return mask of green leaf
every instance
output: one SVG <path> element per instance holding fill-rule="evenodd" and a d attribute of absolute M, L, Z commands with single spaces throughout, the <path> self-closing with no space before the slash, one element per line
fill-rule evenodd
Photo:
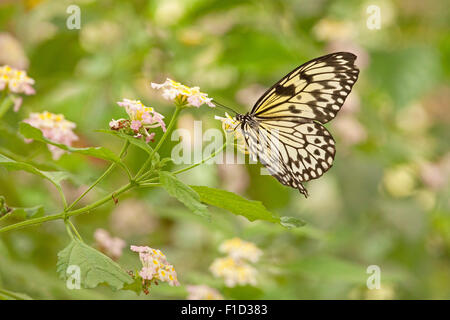
<path fill-rule="evenodd" d="M 23 293 L 19 293 L 3 289 L 0 288 L 0 300 L 33 300 L 32 298 L 27 295 Z"/>
<path fill-rule="evenodd" d="M 297 218 L 292 217 L 288 216 L 284 216 L 280 217 L 280 224 L 285 227 L 288 228 L 297 228 L 306 225 L 306 224 L 304 221 Z"/>
<path fill-rule="evenodd" d="M 0 166 L 2 166 L 9 170 L 22 170 L 33 174 L 41 177 L 50 181 L 57 188 L 62 192 L 61 185 L 60 187 L 60 182 L 70 176 L 68 173 L 59 171 L 43 171 L 36 168 L 32 165 L 27 163 L 13 160 L 5 156 L 0 154 Z"/>
<path fill-rule="evenodd" d="M 305 274 L 305 275 L 321 279 L 321 281 L 329 281 L 333 280 L 345 282 L 358 283 L 364 283 L 367 279 L 366 266 L 359 265 L 355 263 L 330 256 L 315 256 L 303 258 L 285 265 L 285 268 L 289 271 L 296 273 L 300 272 Z"/>
<path fill-rule="evenodd" d="M 121 139 L 123 139 L 129 141 L 131 145 L 132 144 L 138 147 L 146 152 L 150 155 L 153 151 L 153 150 L 144 140 L 140 139 L 134 137 L 121 132 L 110 130 L 96 130 L 97 132 L 108 133 L 106 134 L 111 134 Z"/>
<path fill-rule="evenodd" d="M 8 217 L 20 220 L 27 220 L 27 219 L 40 217 L 44 215 L 44 207 L 41 205 L 37 206 L 28 208 L 11 208 L 12 210 L 4 216 L 0 216 L 0 220 L 4 219 L 4 218 Z"/>
<path fill-rule="evenodd" d="M 227 210 L 236 215 L 240 215 L 246 217 L 249 221 L 262 220 L 274 223 L 278 223 L 285 227 L 298 227 L 304 225 L 305 223 L 298 219 L 293 217 L 280 217 L 268 211 L 260 201 L 249 200 L 234 193 L 224 190 L 202 186 L 191 186 L 200 196 L 201 201 L 208 204 Z"/>
<path fill-rule="evenodd" d="M 210 214 L 205 205 L 200 202 L 200 197 L 198 193 L 175 177 L 174 175 L 168 172 L 164 171 L 159 171 L 159 178 L 162 185 L 170 195 L 176 198 L 186 205 L 190 210 L 199 215 L 205 217 L 210 218 Z"/>
<path fill-rule="evenodd" d="M 22 122 L 20 125 L 20 133 L 26 138 L 31 139 L 53 145 L 58 147 L 66 151 L 91 156 L 113 162 L 121 163 L 121 159 L 114 153 L 110 150 L 103 147 L 98 147 L 76 148 L 72 147 L 52 141 L 44 137 L 40 130 L 26 123 Z"/>
<path fill-rule="evenodd" d="M 142 292 L 142 278 L 138 277 L 136 277 L 133 281 L 132 283 L 128 283 L 123 286 L 122 290 L 129 290 L 134 292 L 138 295 L 140 295 Z"/>
<path fill-rule="evenodd" d="M 81 285 L 85 288 L 93 288 L 103 283 L 108 284 L 112 289 L 117 290 L 122 289 L 127 284 L 131 284 L 134 282 L 133 278 L 129 275 L 116 263 L 108 257 L 91 247 L 77 240 L 73 240 L 68 246 L 58 253 L 57 271 L 61 279 L 66 280 L 72 275 L 67 273 L 68 268 L 73 265 L 80 267 L 80 279 Z"/>

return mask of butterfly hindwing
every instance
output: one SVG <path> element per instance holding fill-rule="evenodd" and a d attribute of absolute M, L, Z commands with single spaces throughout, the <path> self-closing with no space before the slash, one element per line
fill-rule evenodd
<path fill-rule="evenodd" d="M 251 125 L 247 123 L 242 127 L 244 137 L 251 154 L 256 155 L 261 163 L 266 167 L 270 174 L 283 184 L 297 189 L 307 197 L 307 192 L 302 183 L 319 177 L 331 167 L 334 159 L 335 151 L 335 143 L 330 133 L 320 124 L 309 120 L 301 123 L 283 120 L 266 120 L 255 122 Z"/>
<path fill-rule="evenodd" d="M 249 114 L 258 119 L 287 119 L 294 120 L 300 118 L 314 120 L 323 123 L 327 122 L 334 118 L 342 106 L 346 98 L 350 92 L 358 77 L 359 71 L 354 64 L 356 57 L 354 54 L 343 52 L 337 52 L 314 59 L 298 67 L 284 77 L 267 91 L 257 102 Z"/>

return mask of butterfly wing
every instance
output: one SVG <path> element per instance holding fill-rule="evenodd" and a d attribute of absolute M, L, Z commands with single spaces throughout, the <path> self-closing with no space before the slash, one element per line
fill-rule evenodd
<path fill-rule="evenodd" d="M 272 119 L 279 119 L 295 121 L 299 121 L 299 118 L 314 120 L 322 123 L 326 123 L 335 117 L 358 78 L 359 70 L 354 64 L 356 57 L 354 54 L 346 52 L 337 52 L 314 59 L 298 67 L 284 77 L 264 93 L 259 99 L 249 114 L 259 120 Z"/>
<path fill-rule="evenodd" d="M 266 167 L 270 174 L 283 184 L 298 189 L 306 198 L 308 194 L 302 183 L 319 177 L 331 167 L 334 159 L 335 151 L 335 143 L 330 133 L 321 124 L 308 120 L 301 122 L 297 122 L 275 119 L 276 120 L 255 121 L 248 123 L 243 123 L 241 129 L 248 147 L 251 155 L 256 155 L 260 162 Z"/>

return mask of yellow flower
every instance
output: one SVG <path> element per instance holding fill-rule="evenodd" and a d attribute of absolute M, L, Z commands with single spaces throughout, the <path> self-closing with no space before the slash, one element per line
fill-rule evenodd
<path fill-rule="evenodd" d="M 223 129 L 225 133 L 234 135 L 234 137 L 236 140 L 236 144 L 241 152 L 245 154 L 248 154 L 248 150 L 245 141 L 245 139 L 239 126 L 240 122 L 233 118 L 227 113 L 225 113 L 225 117 L 214 116 L 216 120 L 220 120 L 222 123 L 222 129 Z"/>

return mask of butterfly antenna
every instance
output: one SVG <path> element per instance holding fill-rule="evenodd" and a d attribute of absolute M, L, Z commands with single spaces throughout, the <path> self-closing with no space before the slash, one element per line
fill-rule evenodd
<path fill-rule="evenodd" d="M 238 114 L 238 112 L 231 108 L 226 106 L 223 104 L 219 102 L 215 99 L 213 99 L 213 103 L 217 106 L 224 109 L 234 113 L 234 114 Z"/>

